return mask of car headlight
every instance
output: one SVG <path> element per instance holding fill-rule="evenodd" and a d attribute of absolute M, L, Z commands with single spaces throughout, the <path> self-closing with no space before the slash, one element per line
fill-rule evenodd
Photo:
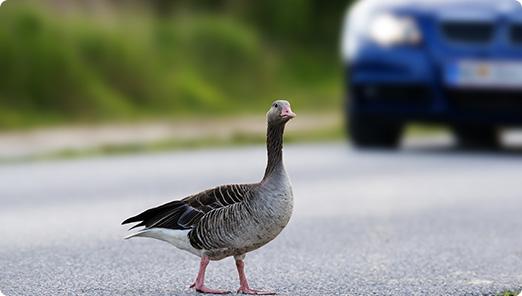
<path fill-rule="evenodd" d="M 418 44 L 421 40 L 422 36 L 417 24 L 413 18 L 402 16 L 398 16 L 387 13 L 385 14 L 380 14 L 376 16 L 371 20 L 369 28 L 369 37 L 378 44 L 385 47 L 402 44 Z"/>

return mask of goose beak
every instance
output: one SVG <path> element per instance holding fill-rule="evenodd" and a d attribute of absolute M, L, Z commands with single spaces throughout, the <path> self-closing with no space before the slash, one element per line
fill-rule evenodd
<path fill-rule="evenodd" d="M 284 119 L 291 119 L 297 116 L 296 115 L 291 109 L 290 106 L 285 106 L 281 112 L 281 117 Z"/>

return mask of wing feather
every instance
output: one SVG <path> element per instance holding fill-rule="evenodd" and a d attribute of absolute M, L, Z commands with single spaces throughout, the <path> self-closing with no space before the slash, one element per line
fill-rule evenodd
<path fill-rule="evenodd" d="M 213 210 L 225 207 L 242 202 L 247 194 L 251 189 L 254 184 L 243 184 L 239 185 L 225 185 L 216 187 L 193 195 L 177 201 L 170 202 L 154 208 L 149 209 L 133 217 L 127 219 L 121 224 L 140 222 L 130 229 L 142 226 L 146 228 L 190 229 L 195 227 L 202 217 Z"/>

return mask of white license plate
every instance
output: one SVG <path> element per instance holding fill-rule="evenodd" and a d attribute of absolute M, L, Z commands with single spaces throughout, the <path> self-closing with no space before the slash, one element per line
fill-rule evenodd
<path fill-rule="evenodd" d="M 454 63 L 450 63 L 446 65 L 445 78 L 446 84 L 451 87 L 493 88 L 522 89 L 522 62 L 516 61 L 471 61 L 467 60 Z"/>

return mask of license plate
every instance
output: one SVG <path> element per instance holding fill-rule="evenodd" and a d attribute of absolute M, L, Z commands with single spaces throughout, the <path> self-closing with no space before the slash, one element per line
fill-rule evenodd
<path fill-rule="evenodd" d="M 518 89 L 522 89 L 522 62 L 506 61 L 471 61 L 470 60 L 446 64 L 445 82 L 448 86 L 459 88 L 463 87 L 480 88 L 497 88 Z"/>

